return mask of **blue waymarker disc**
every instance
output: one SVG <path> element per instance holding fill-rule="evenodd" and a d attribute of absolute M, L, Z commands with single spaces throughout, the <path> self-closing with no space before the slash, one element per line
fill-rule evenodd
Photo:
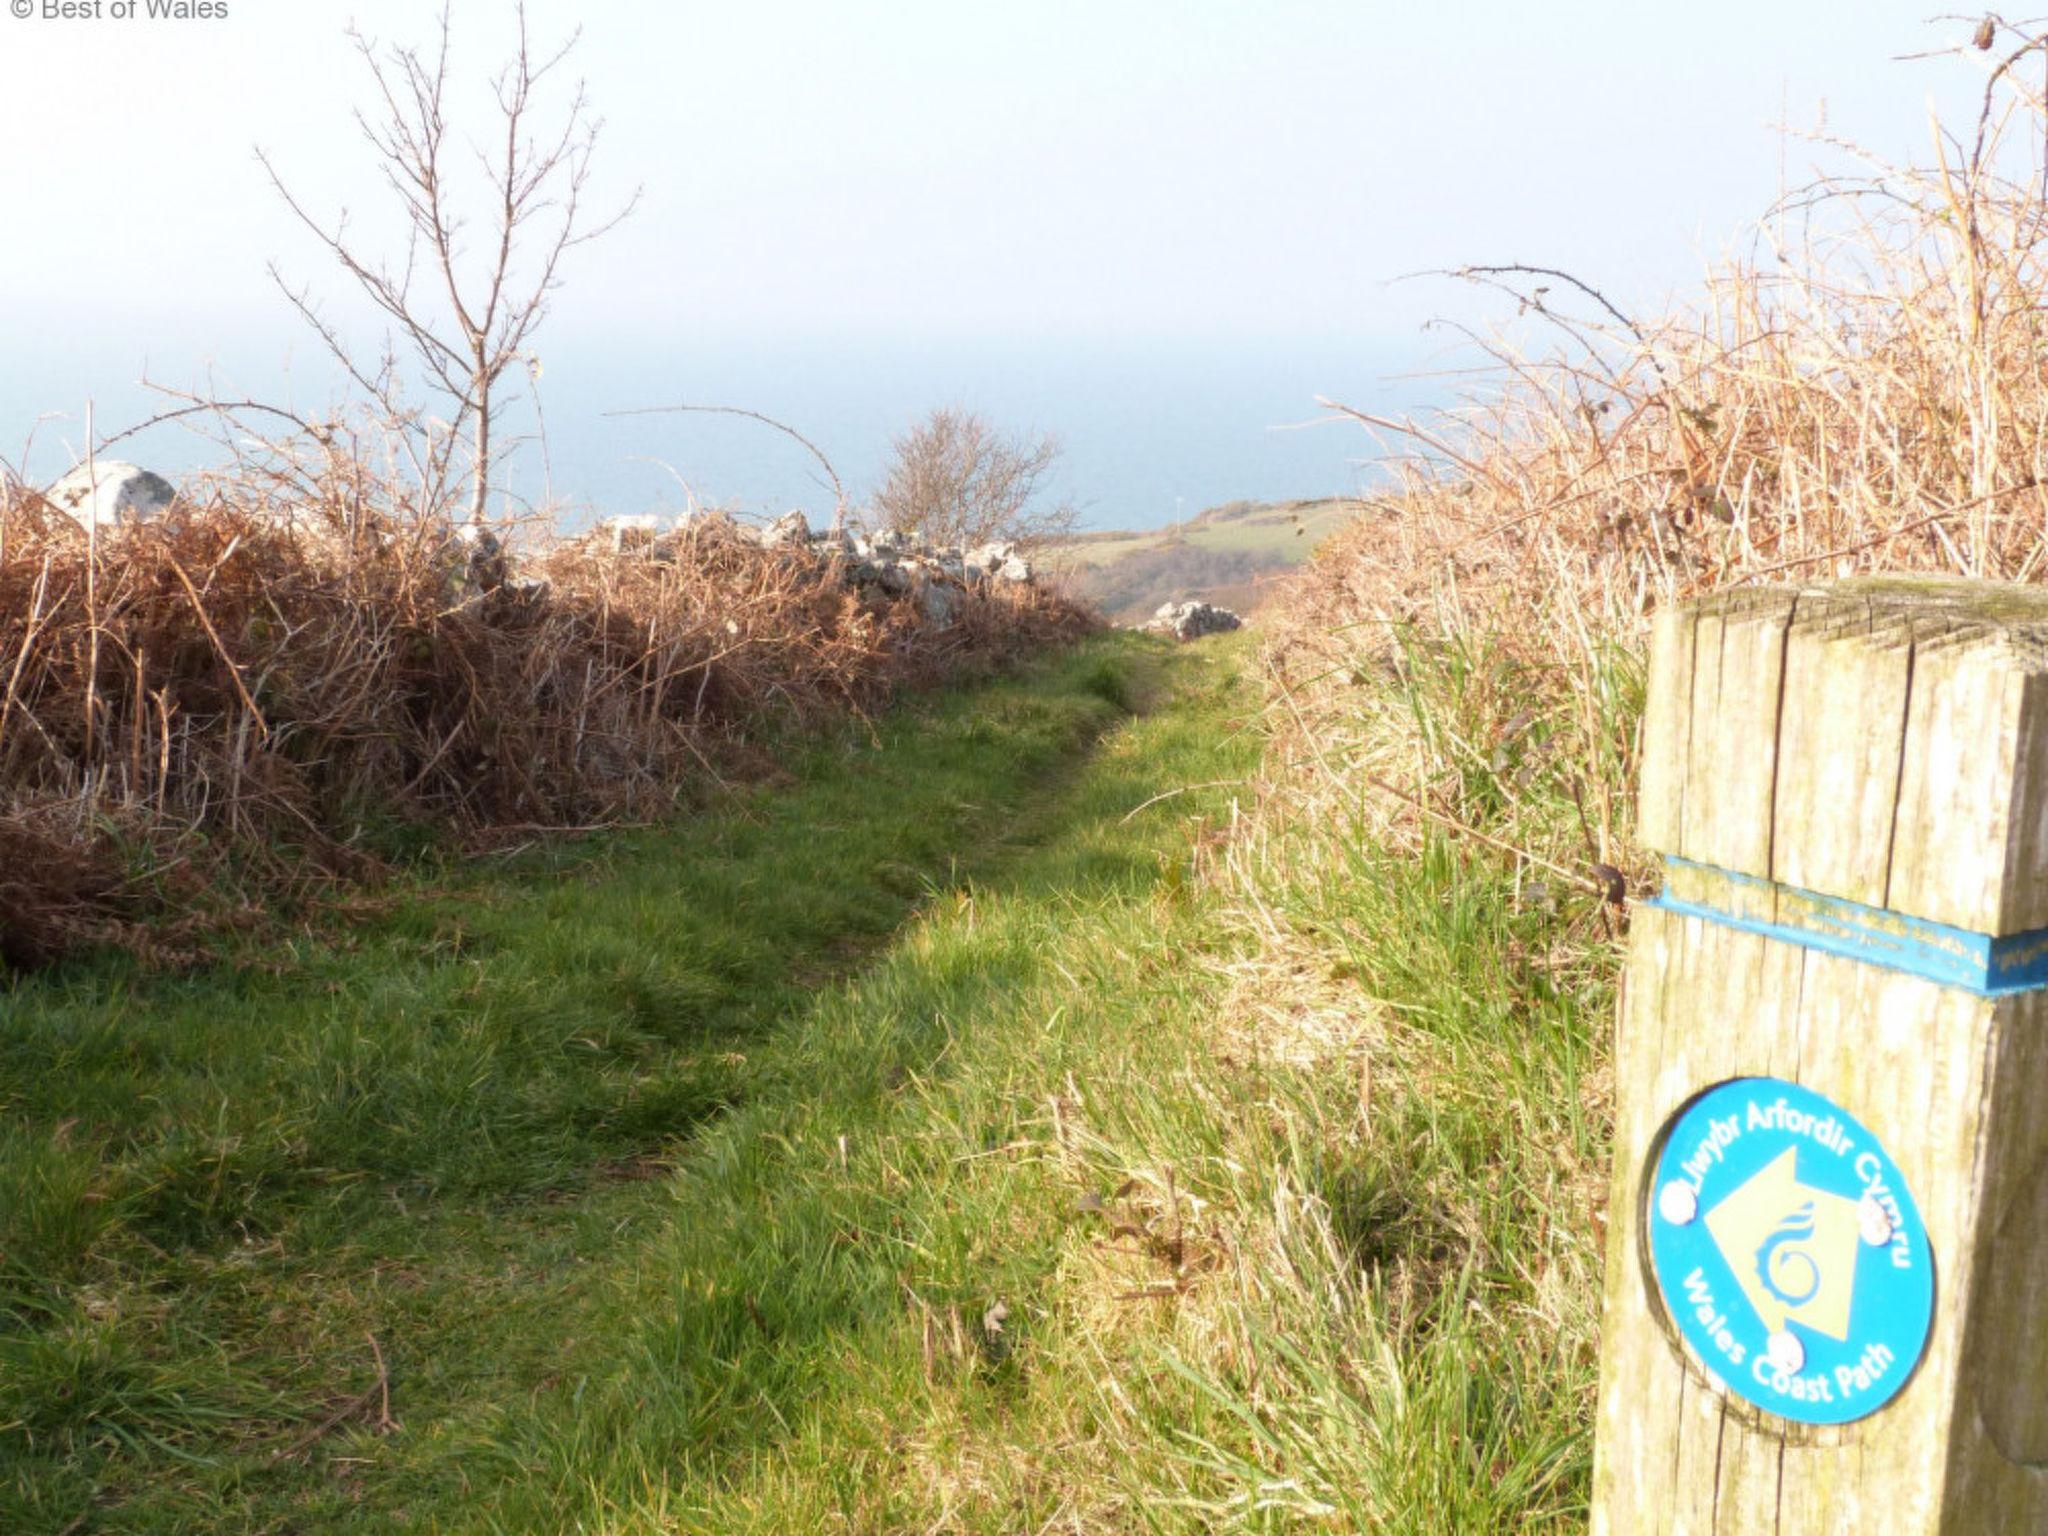
<path fill-rule="evenodd" d="M 1671 1120 L 1644 1197 L 1655 1283 L 1666 1312 L 1701 1367 L 1727 1391 L 1775 1415 L 1808 1424 L 1844 1424 L 1874 1413 L 1901 1391 L 1926 1349 L 1933 1313 L 1934 1271 L 1925 1225 L 1897 1166 L 1867 1127 L 1818 1092 L 1772 1077 L 1725 1081 L 1694 1099 Z"/>

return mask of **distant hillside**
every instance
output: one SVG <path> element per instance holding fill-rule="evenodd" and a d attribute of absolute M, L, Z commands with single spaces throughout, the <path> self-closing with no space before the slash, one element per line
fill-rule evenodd
<path fill-rule="evenodd" d="M 1105 532 L 1077 535 L 1044 554 L 1044 562 L 1063 576 L 1072 592 L 1121 622 L 1141 622 L 1165 602 L 1196 598 L 1245 612 L 1256 605 L 1272 577 L 1302 562 L 1319 542 L 1367 506 L 1352 497 L 1279 503 L 1235 502 L 1213 508 L 1170 528 L 1146 532 Z"/>

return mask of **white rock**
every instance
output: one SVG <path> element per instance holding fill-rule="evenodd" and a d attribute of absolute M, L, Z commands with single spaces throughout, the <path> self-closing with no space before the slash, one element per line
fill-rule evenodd
<path fill-rule="evenodd" d="M 606 517 L 598 525 L 599 530 L 608 535 L 612 552 L 618 554 L 631 550 L 643 548 L 653 543 L 663 529 L 663 520 L 658 514 L 624 514 Z"/>
<path fill-rule="evenodd" d="M 1196 639 L 1206 635 L 1231 631 L 1241 628 L 1242 619 L 1232 611 L 1197 601 L 1190 601 L 1177 604 L 1170 602 L 1162 605 L 1147 628 L 1171 634 L 1177 639 L 1184 641 Z"/>
<path fill-rule="evenodd" d="M 791 510 L 770 523 L 762 535 L 761 541 L 765 547 L 776 548 L 799 545 L 808 545 L 813 536 L 806 516 L 801 510 Z"/>
<path fill-rule="evenodd" d="M 960 588 L 944 581 L 930 581 L 918 592 L 917 602 L 922 617 L 935 628 L 942 629 L 950 627 L 957 617 L 963 594 Z"/>
<path fill-rule="evenodd" d="M 465 522 L 454 530 L 451 541 L 451 551 L 460 565 L 462 581 L 475 590 L 491 592 L 504 585 L 510 573 L 510 563 L 501 540 L 486 525 Z"/>
<path fill-rule="evenodd" d="M 44 493 L 46 500 L 83 527 L 108 527 L 145 522 L 161 516 L 175 500 L 175 488 L 155 473 L 123 461 L 100 460 L 77 466 Z"/>
<path fill-rule="evenodd" d="M 1013 542 L 996 541 L 963 552 L 961 559 L 968 576 L 1012 582 L 1030 582 L 1033 578 L 1032 568 Z"/>

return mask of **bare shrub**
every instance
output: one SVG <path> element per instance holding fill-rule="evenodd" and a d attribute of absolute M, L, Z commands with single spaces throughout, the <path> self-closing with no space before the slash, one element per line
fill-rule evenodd
<path fill-rule="evenodd" d="M 1352 678 L 1403 666 L 1404 635 L 1513 668 L 1515 684 L 1487 691 L 1493 713 L 1467 712 L 1456 737 L 1415 743 L 1395 720 L 1380 734 L 1412 805 L 1380 796 L 1393 821 L 1479 816 L 1463 787 L 1537 715 L 1571 723 L 1573 739 L 1550 744 L 1561 769 L 1578 775 L 1591 825 L 1516 823 L 1541 794 L 1513 798 L 1505 837 L 1573 866 L 1623 863 L 1635 762 L 1630 714 L 1617 706 L 1654 608 L 1722 586 L 1918 571 L 2036 583 L 2048 568 L 2048 235 L 2039 39 L 1997 24 L 2002 51 L 1954 50 L 1988 76 L 1976 121 L 1939 135 L 1931 164 L 1892 164 L 1840 145 L 1849 167 L 1787 196 L 1709 276 L 1696 300 L 1658 318 L 1630 317 L 1574 275 L 1520 264 L 1464 268 L 1457 276 L 1507 291 L 1519 319 L 1482 341 L 1493 367 L 1463 408 L 1420 422 L 1350 412 L 1380 438 L 1397 484 L 1351 527 L 1328 542 L 1277 611 L 1271 658 L 1292 703 L 1285 732 L 1308 785 L 1360 787 L 1337 744 L 1364 744 Z"/>
<path fill-rule="evenodd" d="M 554 542 L 530 552 L 522 579 L 482 593 L 469 582 L 466 550 L 361 466 L 330 478 L 344 505 L 306 507 L 300 482 L 217 482 L 203 505 L 97 540 L 20 491 L 0 492 L 0 833 L 0 919 L 13 958 L 37 959 L 131 911 L 142 886 L 107 869 L 151 871 L 228 852 L 258 880 L 302 881 L 309 867 L 349 877 L 373 867 L 382 834 L 395 828 L 455 839 L 652 817 L 720 781 L 768 731 L 868 710 L 892 692 L 1042 647 L 1085 627 L 1078 611 L 1022 583 L 968 593 L 948 627 L 927 623 L 914 601 L 848 589 L 834 564 L 803 549 L 767 549 L 722 518 L 699 519 L 646 557 L 615 559 L 601 541 Z M 15 846 L 54 841 L 67 855 L 13 858 Z"/>
<path fill-rule="evenodd" d="M 449 101 L 451 10 L 444 3 L 431 52 L 404 45 L 383 49 L 352 28 L 349 35 L 369 71 L 375 104 L 355 118 L 401 215 L 406 245 L 398 263 L 371 255 L 350 239 L 346 213 L 329 222 L 314 216 L 261 150 L 258 158 L 290 211 L 316 237 L 400 338 L 430 387 L 447 400 L 448 420 L 420 429 L 418 478 L 436 491 L 453 479 L 452 454 L 467 433 L 471 523 L 483 523 L 498 444 L 493 432 L 503 383 L 514 366 L 532 366 L 529 344 L 545 316 L 566 253 L 611 230 L 630 213 L 638 194 L 609 215 L 593 217 L 587 205 L 588 180 L 600 126 L 579 81 L 554 122 L 546 122 L 536 96 L 562 68 L 577 41 L 576 34 L 550 54 L 536 52 L 529 39 L 524 5 L 516 6 L 517 51 L 492 81 L 497 116 L 472 167 Z M 361 360 L 303 290 L 290 287 L 274 262 L 271 277 L 356 383 L 394 420 L 411 420 L 394 350 L 374 364 Z M 488 220 L 480 254 L 467 249 L 463 233 L 472 206 L 484 209 Z"/>
<path fill-rule="evenodd" d="M 885 526 L 943 545 L 976 546 L 996 541 L 1043 542 L 1071 531 L 1078 513 L 1070 503 L 1044 504 L 1042 497 L 1061 452 L 1053 436 L 1005 435 L 979 413 L 943 407 L 894 440 L 894 457 L 872 504 Z"/>

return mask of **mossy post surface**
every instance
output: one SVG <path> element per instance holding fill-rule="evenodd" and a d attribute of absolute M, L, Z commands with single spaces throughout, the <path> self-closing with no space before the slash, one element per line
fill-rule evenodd
<path fill-rule="evenodd" d="M 1968 582 L 1889 581 L 1726 592 L 1659 616 L 1644 731 L 1641 831 L 1667 862 L 1666 894 L 1636 915 L 1617 1041 L 1618 1120 L 1605 1287 L 1593 1513 L 1595 1532 L 1972 1532 L 2048 1530 L 2048 996 L 2048 592 Z M 1932 1274 L 1932 1322 L 1879 1403 L 1839 1423 L 1806 1423 L 1760 1406 L 1742 1368 L 1707 1359 L 1653 1253 L 1658 1221 L 1693 1220 L 1688 1191 L 1660 1209 L 1661 1156 L 1689 1104 L 1736 1079 L 1770 1079 L 1824 1096 L 1878 1141 L 1910 1188 Z M 1849 1268 L 1882 1262 L 1883 1213 Z M 1703 1219 L 1718 1194 L 1699 1181 Z M 1849 1337 L 1886 1320 L 1855 1318 Z"/>

